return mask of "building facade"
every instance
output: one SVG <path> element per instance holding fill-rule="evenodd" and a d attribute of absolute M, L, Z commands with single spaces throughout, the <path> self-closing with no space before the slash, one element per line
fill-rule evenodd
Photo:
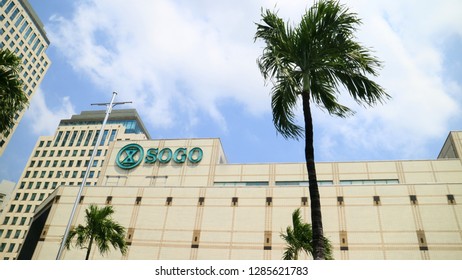
<path fill-rule="evenodd" d="M 100 128 L 105 115 L 105 111 L 85 111 L 78 115 L 74 115 L 70 119 L 62 120 L 53 136 L 44 136 L 39 138 L 33 150 L 25 168 L 12 194 L 9 203 L 6 203 L 3 213 L 0 217 L 0 259 L 15 259 L 22 246 L 24 239 L 28 232 L 36 209 L 44 202 L 51 193 L 61 185 L 76 186 L 80 185 L 86 171 L 92 153 L 98 137 Z M 91 168 L 86 184 L 94 186 L 97 182 L 107 153 L 111 143 L 117 140 L 134 140 L 150 139 L 149 135 L 135 110 L 113 110 L 108 120 Z"/>
<path fill-rule="evenodd" d="M 4 180 L 0 181 L 0 216 L 3 211 L 4 204 L 8 202 L 10 197 L 10 195 L 14 189 L 15 185 L 15 183 L 7 180 Z"/>
<path fill-rule="evenodd" d="M 45 52 L 50 43 L 43 27 L 43 24 L 27 0 L 0 0 L 0 49 L 6 48 L 15 53 L 22 61 L 19 78 L 23 81 L 23 90 L 31 103 L 32 98 L 50 66 L 50 60 Z M 8 133 L 0 134 L 0 156 L 2 155 L 10 140 L 26 109 L 20 112 L 15 115 L 15 124 Z"/>
<path fill-rule="evenodd" d="M 220 259 L 257 259 L 262 260 L 281 259 L 285 244 L 279 235 L 291 224 L 291 213 L 299 207 L 305 221 L 310 222 L 310 205 L 305 163 L 228 164 L 219 139 L 188 139 L 111 141 L 95 185 L 84 189 L 73 224 L 77 225 L 84 222 L 84 211 L 90 204 L 113 205 L 115 211 L 114 218 L 127 229 L 128 253 L 124 256 L 113 249 L 107 256 L 101 256 L 96 248 L 92 252 L 91 259 L 178 259 L 187 260 Z M 450 132 L 437 160 L 374 161 L 317 163 L 325 236 L 332 241 L 335 260 L 365 259 L 409 259 L 413 260 L 462 259 L 462 132 Z M 57 188 L 37 207 L 29 233 L 19 254 L 19 259 L 55 259 L 78 189 L 76 185 Z M 74 248 L 63 253 L 63 259 L 84 259 L 85 250 Z M 33 156 L 30 161 L 38 161 Z"/>

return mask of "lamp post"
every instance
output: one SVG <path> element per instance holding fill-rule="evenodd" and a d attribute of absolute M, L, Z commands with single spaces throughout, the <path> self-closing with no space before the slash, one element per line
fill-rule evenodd
<path fill-rule="evenodd" d="M 105 116 L 100 131 L 89 162 L 80 187 L 75 201 L 71 213 L 68 223 L 66 227 L 64 235 L 57 255 L 56 260 L 60 260 L 65 246 L 66 240 L 69 234 L 70 228 L 75 215 L 76 210 L 80 200 L 83 189 L 86 184 L 86 181 L 90 172 L 90 168 L 92 167 L 95 154 L 96 154 L 98 147 L 103 135 L 105 126 L 113 107 L 117 105 L 131 103 L 133 102 L 114 102 L 117 93 L 113 91 L 113 95 L 110 103 L 95 103 L 90 105 L 103 106 L 107 106 Z"/>

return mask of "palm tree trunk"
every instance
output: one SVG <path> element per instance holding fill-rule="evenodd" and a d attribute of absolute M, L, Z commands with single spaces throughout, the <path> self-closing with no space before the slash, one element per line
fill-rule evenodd
<path fill-rule="evenodd" d="M 87 250 L 87 252 L 85 260 L 88 260 L 89 258 L 89 256 L 90 254 L 93 241 L 93 237 L 91 237 L 90 240 Z"/>
<path fill-rule="evenodd" d="M 305 92 L 302 95 L 305 126 L 305 155 L 307 170 L 308 174 L 311 212 L 311 217 L 313 237 L 313 258 L 316 260 L 321 260 L 325 259 L 324 252 L 323 231 L 320 198 L 317 180 L 314 157 L 313 132 L 313 125 L 310 104 L 310 94 Z"/>

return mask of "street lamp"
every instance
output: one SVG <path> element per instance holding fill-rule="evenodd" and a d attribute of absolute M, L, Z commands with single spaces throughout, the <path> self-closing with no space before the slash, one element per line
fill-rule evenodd
<path fill-rule="evenodd" d="M 95 145 L 88 165 L 85 173 L 74 204 L 71 214 L 70 218 L 66 227 L 65 231 L 56 259 L 57 260 L 61 259 L 62 253 L 64 249 L 67 237 L 68 237 L 71 225 L 75 215 L 76 209 L 79 203 L 83 189 L 86 184 L 86 181 L 90 172 L 90 168 L 92 167 L 93 161 L 103 134 L 105 125 L 112 110 L 114 106 L 123 104 L 132 103 L 133 102 L 114 102 L 117 93 L 113 91 L 113 95 L 110 103 L 95 103 L 90 105 L 103 106 L 107 106 L 105 116 Z"/>

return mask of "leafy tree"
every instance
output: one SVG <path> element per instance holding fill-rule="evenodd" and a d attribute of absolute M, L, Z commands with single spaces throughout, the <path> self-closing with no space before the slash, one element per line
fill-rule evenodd
<path fill-rule="evenodd" d="M 109 250 L 109 245 L 112 245 L 115 249 L 119 249 L 124 256 L 127 250 L 127 246 L 125 240 L 125 228 L 118 223 L 112 220 L 111 216 L 114 212 L 112 206 L 107 206 L 100 208 L 95 205 L 90 205 L 90 207 L 85 210 L 86 214 L 85 219 L 85 225 L 79 225 L 70 231 L 66 243 L 67 249 L 70 249 L 70 245 L 74 236 L 78 236 L 74 244 L 82 249 L 87 249 L 86 258 L 84 259 L 88 260 L 93 243 L 94 241 L 96 243 L 97 247 L 102 255 L 106 254 Z"/>
<path fill-rule="evenodd" d="M 312 229 L 311 225 L 302 221 L 299 208 L 293 212 L 292 217 L 292 227 L 289 225 L 286 230 L 287 231 L 280 234 L 281 238 L 286 241 L 286 247 L 283 256 L 283 260 L 298 260 L 300 252 L 304 252 L 309 255 L 314 255 L 312 243 L 313 242 L 312 235 Z M 324 253 L 325 259 L 331 260 L 333 259 L 332 252 L 332 247 L 330 242 L 327 238 L 323 237 L 324 243 Z"/>
<path fill-rule="evenodd" d="M 354 32 L 361 21 L 355 13 L 349 12 L 348 8 L 336 1 L 326 0 L 319 0 L 304 14 L 298 26 L 292 27 L 286 24 L 276 13 L 269 10 L 262 10 L 262 23 L 257 25 L 255 40 L 262 39 L 266 45 L 263 50 L 263 54 L 256 61 L 265 80 L 274 83 L 271 91 L 273 122 L 277 130 L 283 137 L 296 139 L 305 138 L 305 154 L 309 183 L 309 188 L 311 204 L 311 218 L 313 230 L 313 259 L 324 259 L 324 249 L 321 207 L 314 158 L 313 135 L 313 125 L 311 109 L 311 102 L 330 113 L 329 114 L 344 117 L 351 115 L 354 111 L 338 102 L 339 89 L 344 88 L 357 103 L 370 106 L 389 98 L 381 86 L 369 79 L 367 75 L 376 76 L 381 64 L 379 60 L 370 54 L 370 50 L 355 41 Z M 302 126 L 295 123 L 295 110 L 298 102 L 302 103 L 305 130 Z"/>
<path fill-rule="evenodd" d="M 19 66 L 21 62 L 20 58 L 18 57 L 8 49 L 0 49 L 0 134 L 8 133 L 13 126 L 15 114 L 24 109 L 24 108 L 28 103 L 28 99 L 22 89 L 22 83 L 18 76 L 20 71 Z"/>

